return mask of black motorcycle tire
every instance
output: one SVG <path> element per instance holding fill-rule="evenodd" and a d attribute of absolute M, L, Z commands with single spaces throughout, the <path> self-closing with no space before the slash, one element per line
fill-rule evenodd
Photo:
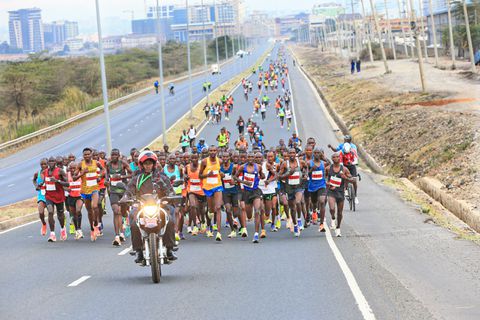
<path fill-rule="evenodd" d="M 152 232 L 149 236 L 149 243 L 150 261 L 152 276 L 152 280 L 155 284 L 160 282 L 161 274 L 161 265 L 158 256 L 158 235 Z"/>

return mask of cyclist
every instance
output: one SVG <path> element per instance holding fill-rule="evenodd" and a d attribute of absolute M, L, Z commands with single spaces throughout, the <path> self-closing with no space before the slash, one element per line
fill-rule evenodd
<path fill-rule="evenodd" d="M 341 163 L 348 169 L 353 179 L 352 183 L 354 187 L 355 195 L 354 194 L 355 200 L 355 205 L 359 203 L 357 192 L 358 186 L 356 178 L 357 176 L 357 170 L 356 166 L 358 163 L 358 156 L 355 149 L 353 149 L 349 142 L 343 144 L 343 148 L 339 153 Z"/>

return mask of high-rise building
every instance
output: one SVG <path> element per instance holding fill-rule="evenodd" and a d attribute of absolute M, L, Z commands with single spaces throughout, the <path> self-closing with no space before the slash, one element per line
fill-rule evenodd
<path fill-rule="evenodd" d="M 42 21 L 41 16 L 41 9 L 37 8 L 32 8 L 28 9 L 22 9 L 14 11 L 9 11 L 9 24 L 10 46 L 21 49 L 25 52 L 38 52 L 44 50 L 44 38 Z"/>
<path fill-rule="evenodd" d="M 54 44 L 56 45 L 60 45 L 64 44 L 66 40 L 76 38 L 79 34 L 78 26 L 78 22 L 70 21 L 55 21 L 43 24 L 44 34 L 44 39 L 46 46 Z"/>

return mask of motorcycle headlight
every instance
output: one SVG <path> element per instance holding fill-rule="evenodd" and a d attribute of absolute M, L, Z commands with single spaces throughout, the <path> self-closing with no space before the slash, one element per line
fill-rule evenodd
<path fill-rule="evenodd" d="M 156 215 L 158 211 L 158 207 L 156 206 L 144 206 L 143 209 L 145 215 L 149 217 L 152 217 Z"/>

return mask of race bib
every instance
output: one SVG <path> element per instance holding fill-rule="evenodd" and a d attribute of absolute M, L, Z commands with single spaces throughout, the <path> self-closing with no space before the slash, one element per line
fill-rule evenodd
<path fill-rule="evenodd" d="M 338 188 L 339 187 L 341 186 L 342 178 L 334 176 L 333 175 L 330 179 L 330 185 L 331 185 Z"/>
<path fill-rule="evenodd" d="M 297 174 L 292 175 L 288 177 L 288 184 L 291 185 L 296 185 L 300 184 L 300 176 L 297 172 Z"/>
<path fill-rule="evenodd" d="M 323 177 L 323 171 L 319 170 L 321 171 L 313 171 L 312 174 L 312 180 L 321 180 Z"/>
<path fill-rule="evenodd" d="M 229 174 L 225 173 L 225 177 L 223 179 L 224 184 L 225 188 L 229 189 L 230 188 L 234 187 L 234 185 L 232 185 L 232 176 Z"/>
<path fill-rule="evenodd" d="M 86 173 L 86 186 L 88 187 L 92 187 L 97 186 L 97 173 Z"/>

